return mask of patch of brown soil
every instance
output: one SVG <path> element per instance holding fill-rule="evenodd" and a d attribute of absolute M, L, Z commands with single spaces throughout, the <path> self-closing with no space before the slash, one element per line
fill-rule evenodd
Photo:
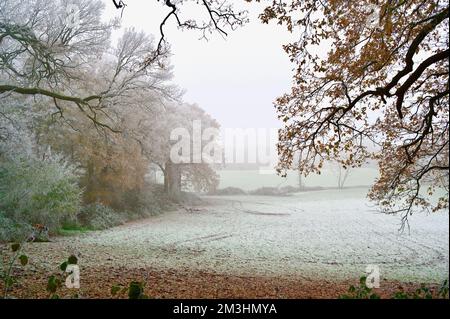
<path fill-rule="evenodd" d="M 61 298 L 69 298 L 77 293 L 81 298 L 118 298 L 111 295 L 111 287 L 118 284 L 126 286 L 133 280 L 145 282 L 145 293 L 151 298 L 260 298 L 285 298 L 289 299 L 328 298 L 336 298 L 341 294 L 346 293 L 349 286 L 358 284 L 358 280 L 341 282 L 310 281 L 268 277 L 254 277 L 230 275 L 188 270 L 164 270 L 145 268 L 136 269 L 118 268 L 104 268 L 100 269 L 88 268 L 82 268 L 81 273 L 80 289 L 73 289 L 61 288 L 58 294 Z M 51 273 L 43 271 L 27 271 L 19 274 L 19 281 L 11 288 L 10 295 L 17 298 L 48 298 L 49 294 L 46 291 L 47 280 Z M 401 285 L 405 290 L 410 291 L 418 286 L 410 283 L 386 282 L 381 283 L 381 288 L 374 291 L 385 298 L 389 298 Z"/>

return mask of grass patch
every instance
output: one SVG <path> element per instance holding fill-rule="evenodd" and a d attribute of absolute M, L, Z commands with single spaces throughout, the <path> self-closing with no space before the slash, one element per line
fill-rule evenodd
<path fill-rule="evenodd" d="M 65 225 L 58 230 L 58 235 L 63 236 L 74 236 L 89 232 L 95 230 L 91 228 L 83 226 L 75 225 Z"/>

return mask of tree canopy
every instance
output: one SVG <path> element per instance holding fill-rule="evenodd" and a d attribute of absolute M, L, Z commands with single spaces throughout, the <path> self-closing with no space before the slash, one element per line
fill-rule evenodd
<path fill-rule="evenodd" d="M 170 160 L 171 130 L 180 127 L 191 129 L 194 118 L 202 122 L 205 127 L 218 127 L 218 123 L 198 106 L 184 103 L 181 89 L 173 82 L 172 69 L 167 52 L 151 64 L 146 63 L 147 54 L 158 49 L 153 36 L 131 29 L 123 29 L 123 34 L 115 41 L 111 40 L 112 31 L 120 25 L 118 20 L 103 22 L 102 17 L 104 5 L 101 1 L 76 0 L 72 2 L 53 0 L 44 3 L 38 0 L 1 0 L 0 5 L 0 184 L 1 213 L 13 221 L 32 221 L 48 225 L 52 222 L 52 231 L 59 227 L 63 219 L 79 212 L 82 205 L 105 205 L 121 211 L 155 210 L 153 191 L 158 192 L 156 182 L 150 183 L 146 177 L 153 167 L 160 167 L 166 187 L 157 195 L 164 201 L 176 200 L 183 186 L 187 189 L 207 190 L 217 185 L 217 176 L 208 163 L 202 161 L 194 164 L 172 165 Z M 76 5 L 79 10 L 76 23 L 70 19 L 70 5 Z M 65 207 L 59 204 L 64 198 L 68 199 Z M 60 210 L 58 220 L 54 210 Z M 53 204 L 56 209 L 48 209 Z"/>
<path fill-rule="evenodd" d="M 369 195 L 388 213 L 402 213 L 404 222 L 415 206 L 420 206 L 435 210 L 448 206 L 448 187 L 445 195 L 434 202 L 428 197 L 436 187 L 447 188 L 449 173 L 449 39 L 449 7 L 447 1 L 348 1 L 342 0 L 324 1 L 306 0 L 302 1 L 272 1 L 259 17 L 264 24 L 274 21 L 286 27 L 288 31 L 298 34 L 298 41 L 284 45 L 284 49 L 296 67 L 292 90 L 276 100 L 275 105 L 279 118 L 285 123 L 279 134 L 278 148 L 280 159 L 278 169 L 283 172 L 292 167 L 294 154 L 302 153 L 300 169 L 304 174 L 319 172 L 325 160 L 335 160 L 347 167 L 359 166 L 369 160 L 378 161 L 380 174 Z"/>

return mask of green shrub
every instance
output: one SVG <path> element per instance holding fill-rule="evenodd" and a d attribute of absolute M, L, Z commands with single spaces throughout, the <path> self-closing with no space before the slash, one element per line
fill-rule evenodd
<path fill-rule="evenodd" d="M 447 299 L 448 297 L 449 286 L 448 285 L 448 281 L 447 279 L 442 282 L 439 288 L 435 289 L 422 283 L 419 288 L 416 289 L 412 292 L 405 292 L 402 288 L 398 291 L 393 294 L 392 299 L 429 299 L 438 298 Z"/>
<path fill-rule="evenodd" d="M 440 298 L 447 299 L 449 290 L 449 282 L 446 278 L 442 283 L 437 289 L 423 284 L 412 292 L 404 291 L 402 287 L 395 291 L 391 297 L 393 299 L 427 299 Z M 364 276 L 360 278 L 360 282 L 358 286 L 350 286 L 347 294 L 340 295 L 338 299 L 380 299 L 380 296 L 374 293 L 372 289 L 366 286 L 366 277 Z"/>
<path fill-rule="evenodd" d="M 129 299 L 147 299 L 147 297 L 144 293 L 144 285 L 142 282 L 132 281 L 129 286 L 129 290 L 128 295 Z"/>
<path fill-rule="evenodd" d="M 111 289 L 111 294 L 113 297 L 124 296 L 126 293 L 128 297 L 130 299 L 149 299 L 149 297 L 144 293 L 145 283 L 146 282 L 138 281 L 133 281 L 131 282 L 130 282 L 128 287 L 119 284 L 117 285 L 113 285 Z"/>
<path fill-rule="evenodd" d="M 6 215 L 3 211 L 0 211 L 0 242 L 9 242 L 16 241 L 20 242 L 25 240 L 32 231 L 32 227 L 30 225 L 23 223 L 19 223 L 8 217 Z"/>
<path fill-rule="evenodd" d="M 100 203 L 94 203 L 86 206 L 81 210 L 77 217 L 80 224 L 91 229 L 98 230 L 106 229 L 112 227 L 122 224 L 127 219 L 124 215 L 117 212 L 111 208 L 104 205 Z"/>
<path fill-rule="evenodd" d="M 0 209 L 3 213 L 3 216 L 11 220 L 15 223 L 24 223 L 29 225 L 40 224 L 46 225 L 52 231 L 56 230 L 64 219 L 71 215 L 74 215 L 80 209 L 81 191 L 77 183 L 77 176 L 75 172 L 75 168 L 63 161 L 61 157 L 55 156 L 50 156 L 42 161 L 31 157 L 27 158 L 3 159 L 0 163 Z"/>
<path fill-rule="evenodd" d="M 359 285 L 357 286 L 350 286 L 347 294 L 341 295 L 340 294 L 339 299 L 380 299 L 380 296 L 373 292 L 373 289 L 367 287 L 366 282 L 367 277 L 363 276 L 360 279 Z"/>
<path fill-rule="evenodd" d="M 449 280 L 447 279 L 445 279 L 442 283 L 439 289 L 438 294 L 439 297 L 442 298 L 448 299 L 449 297 Z"/>
<path fill-rule="evenodd" d="M 116 202 L 112 203 L 112 207 L 106 206 L 99 202 L 86 205 L 78 214 L 75 219 L 67 219 L 63 227 L 59 232 L 65 234 L 69 231 L 74 231 L 90 229 L 91 230 L 101 230 L 120 225 L 127 221 L 135 220 L 159 214 L 172 208 L 173 203 L 164 192 L 163 188 L 159 185 L 147 185 L 144 189 L 125 192 Z M 190 196 L 184 195 L 183 200 L 192 200 Z"/>
<path fill-rule="evenodd" d="M 94 230 L 92 228 L 80 225 L 77 221 L 76 223 L 73 222 L 69 223 L 64 223 L 62 227 L 58 230 L 58 235 L 65 236 L 73 236 L 78 235 Z"/>
<path fill-rule="evenodd" d="M 128 218 L 130 220 L 157 215 L 172 208 L 173 202 L 164 191 L 162 185 L 146 185 L 143 189 L 130 191 L 124 193 L 117 208 L 122 211 L 127 212 Z"/>
<path fill-rule="evenodd" d="M 0 279 L 3 283 L 3 290 L 2 295 L 4 299 L 11 297 L 8 294 L 11 287 L 18 282 L 18 277 L 14 273 L 14 266 L 18 261 L 22 267 L 26 266 L 29 261 L 28 256 L 22 253 L 22 244 L 15 242 L 10 247 L 10 251 L 6 252 L 4 257 L 2 252 L 0 263 Z M 6 257 L 6 260 L 3 258 Z"/>

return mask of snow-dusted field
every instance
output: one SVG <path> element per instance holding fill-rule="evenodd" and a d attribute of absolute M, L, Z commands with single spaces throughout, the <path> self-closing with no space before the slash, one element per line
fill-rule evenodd
<path fill-rule="evenodd" d="M 379 214 L 365 198 L 366 189 L 349 189 L 340 191 L 332 190 L 303 193 L 287 197 L 242 196 L 212 197 L 203 197 L 205 204 L 190 211 L 181 210 L 105 231 L 89 233 L 84 236 L 58 239 L 56 243 L 48 243 L 48 254 L 63 259 L 64 251 L 76 251 L 81 253 L 81 264 L 98 264 L 109 266 L 185 268 L 246 275 L 282 276 L 312 280 L 317 279 L 334 280 L 360 278 L 368 265 L 379 265 L 382 279 L 418 282 L 440 282 L 448 276 L 449 258 L 449 216 L 447 212 L 430 215 L 412 215 L 411 220 L 411 233 L 399 234 L 399 217 Z"/>

